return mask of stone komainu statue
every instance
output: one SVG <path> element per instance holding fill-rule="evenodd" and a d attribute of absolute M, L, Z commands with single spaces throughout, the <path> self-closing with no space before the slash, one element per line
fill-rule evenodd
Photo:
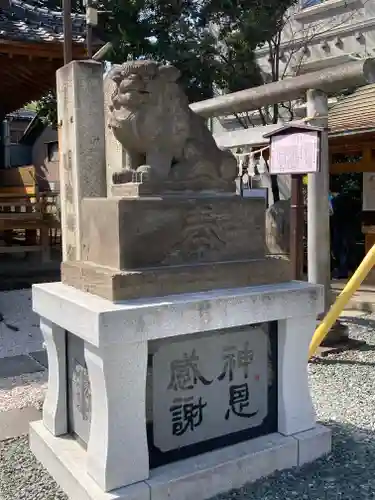
<path fill-rule="evenodd" d="M 266 210 L 266 243 L 269 253 L 277 255 L 283 255 L 288 256 L 290 252 L 290 200 L 280 200 L 276 202 Z"/>
<path fill-rule="evenodd" d="M 146 178 L 152 182 L 172 184 L 175 188 L 199 190 L 204 189 L 234 190 L 234 180 L 237 174 L 237 162 L 231 153 L 219 149 L 206 125 L 204 120 L 190 109 L 187 97 L 177 82 L 180 72 L 173 66 L 147 60 L 129 62 L 113 67 L 108 77 L 115 83 L 115 89 L 111 96 L 109 108 L 109 126 L 128 154 L 128 163 L 115 182 L 130 182 L 136 180 L 135 172 L 147 173 Z"/>

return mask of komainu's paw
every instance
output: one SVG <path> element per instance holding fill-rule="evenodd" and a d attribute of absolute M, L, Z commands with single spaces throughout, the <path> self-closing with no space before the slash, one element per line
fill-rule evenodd
<path fill-rule="evenodd" d="M 112 177 L 113 183 L 114 184 L 122 184 L 132 182 L 134 182 L 134 177 L 137 173 L 133 170 L 128 169 L 120 172 L 115 172 Z"/>

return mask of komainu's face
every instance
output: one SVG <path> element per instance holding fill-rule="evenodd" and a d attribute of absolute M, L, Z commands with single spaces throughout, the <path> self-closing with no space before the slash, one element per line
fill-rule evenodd
<path fill-rule="evenodd" d="M 138 63 L 126 65 L 115 70 L 111 76 L 112 80 L 116 83 L 117 88 L 112 97 L 112 103 L 114 110 L 126 109 L 133 113 L 139 110 L 144 106 L 151 104 L 153 95 L 157 91 L 159 75 L 158 74 L 158 64 L 151 62 L 147 64 Z"/>
<path fill-rule="evenodd" d="M 151 89 L 150 88 L 150 79 L 142 76 L 136 73 L 132 73 L 122 80 L 118 88 L 118 99 L 120 105 L 127 108 L 132 111 L 138 109 L 149 102 Z"/>
<path fill-rule="evenodd" d="M 151 109 L 155 106 L 163 105 L 163 99 L 171 100 L 176 99 L 175 83 L 180 76 L 180 72 L 173 66 L 164 65 L 153 61 L 134 61 L 115 67 L 109 77 L 116 83 L 116 89 L 112 96 L 112 102 L 111 111 L 120 111 L 119 115 L 124 117 L 128 111 L 131 115 L 141 110 L 145 107 Z"/>

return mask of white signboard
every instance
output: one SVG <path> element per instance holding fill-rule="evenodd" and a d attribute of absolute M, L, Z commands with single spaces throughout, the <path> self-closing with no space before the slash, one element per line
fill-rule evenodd
<path fill-rule="evenodd" d="M 300 174 L 315 173 L 319 171 L 319 133 L 316 131 L 300 131 L 288 134 L 278 135 L 271 137 L 270 162 L 270 174 Z"/>
<path fill-rule="evenodd" d="M 269 374 L 268 354 L 269 346 L 268 334 L 264 327 L 259 325 L 232 332 L 218 333 L 201 338 L 167 343 L 159 348 L 153 358 L 153 425 L 154 445 L 164 452 L 261 425 L 268 414 L 268 396 Z"/>
<path fill-rule="evenodd" d="M 375 211 L 375 173 L 369 172 L 363 172 L 363 211 Z"/>

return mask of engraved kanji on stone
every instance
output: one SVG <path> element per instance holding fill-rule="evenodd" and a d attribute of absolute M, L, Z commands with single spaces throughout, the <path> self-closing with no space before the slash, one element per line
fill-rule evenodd
<path fill-rule="evenodd" d="M 212 381 L 206 379 L 201 373 L 198 365 L 199 361 L 199 357 L 196 353 L 196 349 L 193 349 L 191 355 L 184 353 L 183 358 L 178 360 L 173 360 L 170 364 L 171 378 L 167 389 L 176 391 L 180 390 L 183 391 L 193 389 L 199 381 L 204 385 L 210 385 Z"/>
<path fill-rule="evenodd" d="M 232 412 L 236 416 L 248 418 L 254 417 L 258 412 L 258 411 L 247 413 L 244 411 L 250 406 L 250 397 L 248 383 L 242 384 L 229 386 L 229 407 L 225 415 L 225 419 L 228 420 Z"/>
<path fill-rule="evenodd" d="M 194 403 L 194 396 L 187 398 L 177 398 L 173 401 L 173 405 L 169 408 L 172 415 L 172 434 L 176 436 L 181 436 L 188 431 L 193 431 L 203 423 L 203 410 L 207 405 L 207 403 L 202 401 L 202 397 L 199 397 L 198 401 Z"/>
<path fill-rule="evenodd" d="M 249 347 L 249 343 L 247 341 L 244 343 L 244 347 L 243 350 L 239 350 L 237 354 L 237 360 L 238 368 L 243 368 L 244 370 L 244 376 L 246 380 L 248 377 L 248 368 L 249 366 L 252 362 L 254 357 L 254 353 L 253 352 Z"/>
<path fill-rule="evenodd" d="M 247 379 L 248 377 L 248 366 L 252 363 L 254 355 L 252 350 L 249 347 L 249 343 L 246 341 L 242 350 L 238 350 L 235 346 L 229 346 L 225 348 L 223 352 L 223 356 L 224 366 L 222 371 L 218 377 L 218 380 L 224 380 L 228 374 L 229 382 L 232 382 L 234 377 L 234 372 L 236 368 L 239 369 L 243 368 L 244 372 L 244 378 Z"/>
<path fill-rule="evenodd" d="M 74 193 L 73 187 L 71 183 L 71 182 L 67 182 L 65 186 L 65 197 L 67 202 L 69 203 L 73 203 Z M 70 181 L 70 179 L 68 180 Z"/>
<path fill-rule="evenodd" d="M 228 373 L 229 381 L 233 381 L 233 375 L 236 365 L 236 358 L 235 347 L 229 346 L 224 349 L 223 356 L 224 365 L 223 369 L 221 373 L 218 377 L 218 380 L 223 380 L 227 375 Z"/>

